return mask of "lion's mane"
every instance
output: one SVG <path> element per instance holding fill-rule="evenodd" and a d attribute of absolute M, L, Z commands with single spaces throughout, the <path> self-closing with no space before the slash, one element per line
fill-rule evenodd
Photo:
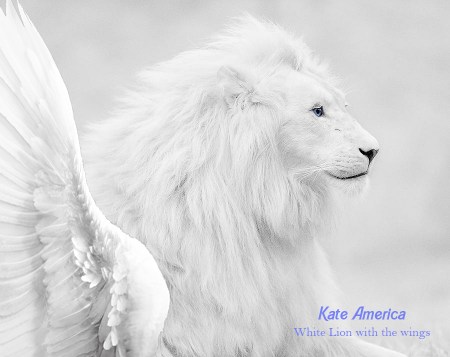
<path fill-rule="evenodd" d="M 298 356 L 328 349 L 340 356 L 352 356 L 351 352 L 330 339 L 302 339 L 295 336 L 293 327 L 320 326 L 317 317 L 320 304 L 332 304 L 333 288 L 326 259 L 315 237 L 326 226 L 332 205 L 328 188 L 319 181 L 312 184 L 302 184 L 287 174 L 281 163 L 278 132 L 284 95 L 280 87 L 267 85 L 266 78 L 285 66 L 328 79 L 328 72 L 304 44 L 276 26 L 246 17 L 205 47 L 184 53 L 171 60 L 152 67 L 141 74 L 138 85 L 127 93 L 114 115 L 105 121 L 90 127 L 83 146 L 89 185 L 97 203 L 109 219 L 131 235 L 144 242 L 155 257 L 167 281 L 171 295 L 171 305 L 162 340 L 168 352 L 178 356 L 264 356 L 269 355 Z M 241 75 L 236 83 L 229 83 L 217 74 L 235 67 Z"/>

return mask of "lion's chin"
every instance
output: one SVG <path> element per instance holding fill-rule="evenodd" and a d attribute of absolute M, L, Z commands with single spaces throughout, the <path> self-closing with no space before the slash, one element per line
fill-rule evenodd
<path fill-rule="evenodd" d="M 358 196 L 364 193 L 369 185 L 369 178 L 366 172 L 361 174 L 357 175 L 351 177 L 341 178 L 331 175 L 327 175 L 327 180 L 331 187 L 335 188 L 341 192 L 347 195 L 352 196 Z"/>

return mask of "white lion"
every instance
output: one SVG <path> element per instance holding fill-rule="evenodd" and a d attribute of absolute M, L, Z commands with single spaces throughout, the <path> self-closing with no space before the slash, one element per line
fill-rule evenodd
<path fill-rule="evenodd" d="M 155 258 L 169 286 L 171 304 L 159 345 L 158 356 L 400 356 L 400 354 L 351 338 L 316 337 L 298 338 L 293 328 L 299 326 L 326 327 L 317 317 L 320 306 L 335 304 L 334 287 L 326 257 L 316 238 L 329 227 L 337 203 L 333 197 L 336 190 L 359 191 L 366 183 L 370 163 L 378 151 L 378 142 L 347 113 L 344 95 L 336 86 L 325 66 L 318 61 L 304 44 L 276 26 L 247 17 L 206 47 L 183 53 L 142 73 L 138 87 L 130 91 L 113 117 L 90 128 L 84 147 L 88 182 L 96 202 L 110 220 L 146 245 Z"/>

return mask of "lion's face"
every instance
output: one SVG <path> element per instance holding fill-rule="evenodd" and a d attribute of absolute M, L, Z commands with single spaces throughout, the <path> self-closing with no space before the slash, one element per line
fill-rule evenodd
<path fill-rule="evenodd" d="M 280 144 L 284 165 L 290 174 L 295 175 L 298 180 L 307 181 L 322 179 L 337 185 L 360 185 L 366 182 L 370 164 L 378 151 L 379 147 L 377 140 L 361 127 L 357 121 L 348 113 L 344 95 L 336 88 L 319 77 L 312 74 L 291 71 L 285 79 L 286 86 L 285 90 L 287 106 L 280 134 Z"/>

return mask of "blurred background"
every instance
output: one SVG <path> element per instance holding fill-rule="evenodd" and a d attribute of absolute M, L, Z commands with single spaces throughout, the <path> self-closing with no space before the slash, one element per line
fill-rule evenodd
<path fill-rule="evenodd" d="M 327 243 L 330 257 L 343 293 L 343 306 L 352 312 L 361 304 L 372 310 L 393 308 L 408 311 L 405 323 L 391 321 L 374 324 L 367 322 L 353 323 L 354 327 L 374 326 L 396 329 L 401 327 L 431 331 L 431 337 L 421 340 L 417 338 L 377 338 L 379 343 L 406 351 L 415 350 L 418 355 L 433 355 L 439 349 L 447 349 L 450 338 L 450 93 L 450 4 L 447 0 L 373 1 L 290 0 L 270 1 L 244 0 L 210 1 L 191 0 L 137 1 L 112 0 L 80 1 L 22 0 L 23 5 L 40 32 L 54 57 L 69 90 L 79 130 L 87 123 L 107 117 L 122 87 L 132 83 L 136 73 L 144 67 L 170 58 L 178 53 L 198 46 L 228 23 L 230 18 L 241 15 L 245 12 L 272 20 L 303 38 L 318 54 L 331 63 L 331 67 L 343 80 L 351 112 L 380 142 L 381 150 L 374 164 L 370 189 L 362 201 L 348 206 L 336 234 Z M 420 354 L 419 349 L 428 350 L 426 354 Z"/>

